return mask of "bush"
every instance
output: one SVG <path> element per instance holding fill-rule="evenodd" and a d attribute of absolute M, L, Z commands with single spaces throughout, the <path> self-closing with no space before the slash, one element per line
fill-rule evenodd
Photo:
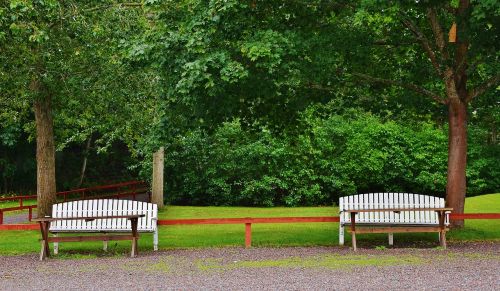
<path fill-rule="evenodd" d="M 168 147 L 166 159 L 166 187 L 167 199 L 173 204 L 207 205 L 288 206 L 311 205 L 329 205 L 338 201 L 338 196 L 367 192 L 412 192 L 444 196 L 446 181 L 447 159 L 447 137 L 445 131 L 427 123 L 410 126 L 390 121 L 384 122 L 379 118 L 368 113 L 356 111 L 344 115 L 318 114 L 318 110 L 312 106 L 301 115 L 297 132 L 282 134 L 274 134 L 264 126 L 243 127 L 239 119 L 222 124 L 215 132 L 210 134 L 200 129 L 194 130 L 172 142 Z M 483 162 L 475 161 L 470 173 L 475 189 L 486 189 L 485 182 L 479 179 L 486 167 Z"/>

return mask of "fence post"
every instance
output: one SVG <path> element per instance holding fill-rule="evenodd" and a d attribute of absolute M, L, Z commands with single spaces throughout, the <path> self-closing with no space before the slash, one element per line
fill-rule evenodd
<path fill-rule="evenodd" d="M 19 201 L 20 207 L 23 207 L 23 198 L 20 198 Z"/>
<path fill-rule="evenodd" d="M 0 225 L 3 224 L 3 212 L 0 208 Z"/>
<path fill-rule="evenodd" d="M 245 246 L 246 248 L 250 248 L 251 246 L 252 235 L 251 230 L 251 225 L 250 218 L 248 218 L 247 222 L 245 224 Z"/>
<path fill-rule="evenodd" d="M 164 171 L 164 147 L 160 147 L 158 151 L 153 154 L 153 166 L 152 189 L 152 203 L 158 204 L 158 208 L 162 208 L 164 205 L 163 181 Z"/>
<path fill-rule="evenodd" d="M 30 222 L 32 221 L 32 211 L 33 207 L 30 207 L 29 209 L 29 213 L 28 217 Z"/>

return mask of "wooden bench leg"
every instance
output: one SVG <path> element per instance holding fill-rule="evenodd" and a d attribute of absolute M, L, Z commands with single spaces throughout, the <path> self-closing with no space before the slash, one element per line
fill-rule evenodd
<path fill-rule="evenodd" d="M 138 218 L 133 218 L 129 220 L 131 221 L 132 234 L 133 238 L 132 239 L 132 246 L 131 257 L 136 257 L 138 253 L 137 241 L 138 239 L 138 234 L 137 230 Z"/>
<path fill-rule="evenodd" d="M 157 228 L 154 233 L 154 238 L 153 236 L 154 242 L 153 240 L 154 246 L 154 251 L 157 251 L 158 249 L 158 228 Z"/>
<path fill-rule="evenodd" d="M 445 219 L 445 215 L 444 211 L 437 211 L 439 223 L 440 229 L 440 244 L 445 250 L 446 248 L 446 236 Z"/>
<path fill-rule="evenodd" d="M 445 250 L 447 246 L 446 241 L 446 231 L 444 230 L 440 232 L 441 236 L 440 234 L 441 241 L 440 239 L 440 244 Z"/>
<path fill-rule="evenodd" d="M 43 261 L 46 257 L 46 251 L 45 244 L 45 240 L 41 240 L 41 246 L 40 257 L 40 261 Z"/>
<path fill-rule="evenodd" d="M 137 255 L 137 239 L 135 238 L 133 238 L 132 241 L 131 253 L 131 257 L 136 257 Z"/>
<path fill-rule="evenodd" d="M 393 246 L 394 242 L 393 244 L 393 233 L 389 233 L 388 236 L 388 242 L 390 246 Z"/>
<path fill-rule="evenodd" d="M 356 213 L 355 212 L 351 212 L 351 226 L 350 224 L 351 230 L 352 244 L 354 252 L 355 251 L 357 251 L 356 239 L 355 224 L 355 217 Z"/>
<path fill-rule="evenodd" d="M 339 226 L 339 245 L 344 245 L 344 227 L 341 223 Z"/>
<path fill-rule="evenodd" d="M 54 255 L 57 255 L 58 253 L 59 248 L 59 244 L 58 242 L 54 242 L 53 244 L 54 250 Z M 59 235 L 57 234 L 52 235 L 55 237 L 56 237 Z"/>
<path fill-rule="evenodd" d="M 354 251 L 357 251 L 356 236 L 355 232 L 351 232 L 352 240 L 352 246 Z"/>
<path fill-rule="evenodd" d="M 50 256 L 50 252 L 48 240 L 48 234 L 50 226 L 50 222 L 39 222 L 41 232 L 42 236 L 41 244 L 42 248 L 40 256 L 40 260 L 42 260 Z"/>

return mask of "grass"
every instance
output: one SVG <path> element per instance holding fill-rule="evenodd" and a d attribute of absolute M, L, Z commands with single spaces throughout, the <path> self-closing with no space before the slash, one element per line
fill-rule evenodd
<path fill-rule="evenodd" d="M 198 269 L 202 271 L 212 271 L 238 269 L 242 268 L 251 269 L 272 267 L 287 268 L 316 268 L 339 269 L 351 269 L 357 267 L 373 266 L 410 265 L 420 264 L 424 262 L 424 258 L 408 255 L 393 256 L 387 255 L 377 256 L 373 256 L 350 254 L 347 255 L 343 254 L 323 254 L 323 255 L 304 257 L 294 257 L 270 260 L 247 260 L 224 263 L 216 259 L 208 260 L 206 259 L 198 261 Z"/>
<path fill-rule="evenodd" d="M 500 213 L 500 193 L 495 194 L 490 194 L 472 197 L 466 198 L 465 209 L 465 213 Z"/>
<path fill-rule="evenodd" d="M 19 200 L 16 200 L 12 201 L 0 201 L 0 208 L 18 207 L 19 205 Z M 24 200 L 23 203 L 24 206 L 33 205 L 37 204 L 36 203 L 36 199 L 31 199 L 33 200 Z M 7 212 L 6 215 L 7 215 L 11 212 Z"/>
<path fill-rule="evenodd" d="M 293 223 L 289 224 L 252 224 L 252 245 L 257 247 L 262 246 L 336 246 L 338 242 L 338 223 Z M 161 226 L 159 234 L 160 249 L 240 246 L 244 246 L 244 225 L 187 225 Z M 338 207 L 259 208 L 239 207 L 197 207 L 169 206 L 159 214 L 160 219 L 194 218 L 265 217 L 301 216 L 338 216 Z M 464 229 L 450 231 L 447 236 L 449 242 L 466 241 L 500 241 L 500 220 L 467 220 Z M 14 255 L 38 252 L 40 246 L 38 240 L 40 235 L 38 231 L 0 231 L 0 255 Z M 125 241 L 110 243 L 108 253 L 102 252 L 102 242 L 60 243 L 60 253 L 71 256 L 95 256 L 126 255 L 130 248 L 130 242 Z M 500 213 L 500 193 L 466 198 L 466 213 Z M 437 234 L 433 233 L 394 234 L 395 246 L 437 247 Z M 362 247 L 374 248 L 387 245 L 387 236 L 382 234 L 359 235 L 358 244 Z M 139 242 L 140 250 L 152 250 L 152 234 L 142 234 Z M 348 246 L 350 239 L 348 234 L 346 240 Z"/>
<path fill-rule="evenodd" d="M 281 217 L 304 216 L 338 216 L 338 207 L 298 207 L 294 208 L 278 207 L 267 208 L 249 207 L 204 207 L 182 206 L 169 206 L 159 213 L 159 219 L 176 219 L 199 218 L 220 218 L 265 217 Z"/>

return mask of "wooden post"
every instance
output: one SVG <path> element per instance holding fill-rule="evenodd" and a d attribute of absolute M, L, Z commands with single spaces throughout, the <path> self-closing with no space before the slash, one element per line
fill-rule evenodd
<path fill-rule="evenodd" d="M 164 205 L 163 187 L 164 157 L 164 149 L 162 146 L 158 151 L 153 154 L 153 168 L 152 191 L 152 203 L 157 204 L 158 208 L 162 208 Z"/>
<path fill-rule="evenodd" d="M 251 239 L 252 241 L 251 235 L 252 237 L 251 230 L 251 223 L 247 222 L 245 224 L 245 246 L 246 248 L 250 248 L 251 246 Z"/>

